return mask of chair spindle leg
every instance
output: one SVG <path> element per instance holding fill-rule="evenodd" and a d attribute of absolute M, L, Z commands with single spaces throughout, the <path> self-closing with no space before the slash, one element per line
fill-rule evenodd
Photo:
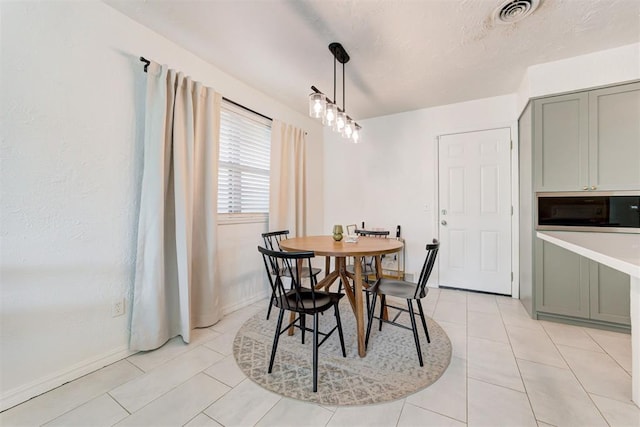
<path fill-rule="evenodd" d="M 338 330 L 339 338 L 340 340 L 343 357 L 346 357 L 346 352 L 343 334 L 342 326 L 338 308 L 338 304 L 335 304 L 334 308 L 335 310 L 336 322 Z"/>
<path fill-rule="evenodd" d="M 410 299 L 407 299 L 408 306 L 412 327 L 415 342 L 419 360 L 419 363 L 422 368 L 423 362 L 422 357 L 419 340 L 416 323 L 415 316 L 412 303 Z"/>
<path fill-rule="evenodd" d="M 313 342 L 313 392 L 317 392 L 317 387 L 318 355 L 318 313 L 314 313 L 314 319 Z"/>
<path fill-rule="evenodd" d="M 430 338 L 426 322 L 426 319 L 420 299 L 416 300 L 421 318 L 427 341 L 427 343 L 430 343 Z"/>
<path fill-rule="evenodd" d="M 381 304 L 379 318 L 379 331 L 381 331 L 383 322 L 384 311 L 386 304 L 386 297 L 385 295 L 381 295 Z"/>
<path fill-rule="evenodd" d="M 268 371 L 268 373 L 271 373 L 272 371 L 273 366 L 276 352 L 280 334 L 280 331 L 284 315 L 285 310 L 284 309 L 280 309 L 277 325 L 275 332 L 274 342 L 273 344 L 270 361 Z"/>
<path fill-rule="evenodd" d="M 372 304 L 370 309 L 368 313 L 368 321 L 366 334 L 365 339 L 365 349 L 367 348 L 370 335 L 371 327 L 372 325 L 375 312 L 375 307 L 377 299 L 377 293 L 374 293 L 372 299 Z"/>

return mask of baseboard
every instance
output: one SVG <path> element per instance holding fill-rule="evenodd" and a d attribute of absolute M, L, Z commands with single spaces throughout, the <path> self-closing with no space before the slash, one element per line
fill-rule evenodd
<path fill-rule="evenodd" d="M 79 363 L 69 368 L 47 376 L 43 378 L 7 391 L 0 398 L 0 411 L 3 411 L 53 389 L 125 358 L 135 353 L 134 351 L 129 351 L 128 346 L 124 346 L 99 356 Z"/>
<path fill-rule="evenodd" d="M 631 327 L 627 325 L 611 323 L 607 322 L 590 319 L 585 319 L 562 315 L 541 312 L 537 312 L 536 315 L 537 320 L 543 320 L 572 325 L 577 326 L 593 328 L 622 333 L 631 334 Z"/>
<path fill-rule="evenodd" d="M 229 305 L 222 308 L 223 315 L 227 315 L 233 312 L 248 306 L 263 299 L 265 299 L 270 295 L 266 290 L 262 292 L 257 294 L 249 298 L 246 298 L 239 302 L 235 304 Z M 267 307 L 267 305 L 264 306 Z"/>

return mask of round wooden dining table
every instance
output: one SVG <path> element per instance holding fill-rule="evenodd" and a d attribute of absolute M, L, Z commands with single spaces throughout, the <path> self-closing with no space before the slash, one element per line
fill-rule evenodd
<path fill-rule="evenodd" d="M 349 299 L 356 321 L 358 344 L 358 352 L 361 358 L 366 355 L 364 325 L 365 324 L 362 291 L 363 287 L 362 266 L 362 259 L 366 256 L 375 257 L 376 267 L 376 274 L 380 277 L 382 271 L 381 260 L 382 255 L 400 251 L 403 246 L 403 242 L 395 239 L 360 236 L 356 242 L 335 241 L 332 236 L 308 236 L 288 239 L 280 242 L 281 249 L 288 251 L 313 251 L 317 256 L 326 256 L 325 267 L 325 277 L 317 283 L 316 288 L 322 288 L 327 289 L 339 278 L 343 281 L 345 293 Z M 354 257 L 354 263 L 355 275 L 346 270 L 346 261 L 347 257 Z M 332 256 L 335 260 L 334 269 L 330 269 Z M 350 279 L 354 284 L 353 291 L 349 285 Z"/>

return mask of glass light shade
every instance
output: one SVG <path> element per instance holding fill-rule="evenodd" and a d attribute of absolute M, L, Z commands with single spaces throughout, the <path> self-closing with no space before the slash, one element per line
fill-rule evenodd
<path fill-rule="evenodd" d="M 351 137 L 353 141 L 353 142 L 357 144 L 360 140 L 360 133 L 361 127 L 357 125 L 354 125 L 353 131 Z"/>
<path fill-rule="evenodd" d="M 333 130 L 338 132 L 342 132 L 342 130 L 344 127 L 346 120 L 346 114 L 343 112 L 339 111 L 336 116 L 336 118 L 335 122 L 333 126 Z"/>
<path fill-rule="evenodd" d="M 338 113 L 336 104 L 327 102 L 326 104 L 325 113 L 323 117 L 323 124 L 327 126 L 333 127 L 334 124 L 336 119 L 337 113 Z"/>
<path fill-rule="evenodd" d="M 323 118 L 325 113 L 326 97 L 323 93 L 313 93 L 309 95 L 309 116 L 315 118 Z"/>
<path fill-rule="evenodd" d="M 348 118 L 347 118 L 344 126 L 342 132 L 342 136 L 345 138 L 350 139 L 352 135 L 354 128 L 354 123 L 352 119 Z"/>

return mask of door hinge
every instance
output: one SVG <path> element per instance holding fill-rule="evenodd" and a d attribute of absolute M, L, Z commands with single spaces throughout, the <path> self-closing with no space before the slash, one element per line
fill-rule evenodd
<path fill-rule="evenodd" d="M 514 278 L 513 272 L 511 272 L 511 282 L 513 282 Z"/>
<path fill-rule="evenodd" d="M 510 148 L 512 151 L 513 147 L 513 142 L 514 141 L 510 140 Z"/>
<path fill-rule="evenodd" d="M 511 213 L 512 217 L 514 213 L 514 208 L 515 207 L 511 206 Z"/>

